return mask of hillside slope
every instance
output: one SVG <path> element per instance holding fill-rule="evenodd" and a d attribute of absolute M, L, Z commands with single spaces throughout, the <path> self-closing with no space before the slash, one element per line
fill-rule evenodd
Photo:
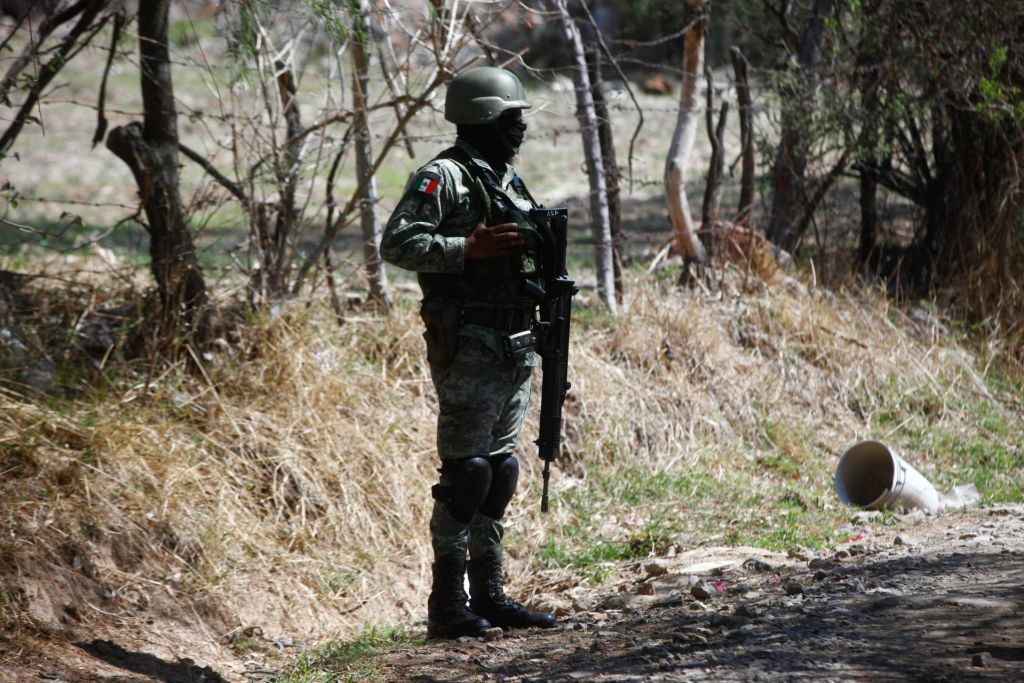
<path fill-rule="evenodd" d="M 104 639 L 170 663 L 186 658 L 228 673 L 256 654 L 275 667 L 303 648 L 377 624 L 416 630 L 425 613 L 429 550 L 426 528 L 433 477 L 433 394 L 423 359 L 414 296 L 407 292 L 391 318 L 356 309 L 340 328 L 319 305 L 286 307 L 267 320 L 245 323 L 207 355 L 199 373 L 118 360 L 91 378 L 57 376 L 46 394 L 0 389 L 0 572 L 1 668 L 35 677 L 41 662 L 69 656 L 66 643 Z M 521 446 L 522 484 L 508 516 L 511 592 L 548 605 L 566 601 L 566 583 L 544 581 L 545 571 L 570 572 L 577 584 L 600 586 L 621 562 L 711 546 L 751 545 L 776 550 L 830 547 L 841 537 L 848 513 L 836 502 L 830 481 L 837 458 L 852 441 L 869 436 L 891 443 L 940 488 L 973 481 L 988 502 L 1020 502 L 1024 459 L 1019 380 L 999 371 L 924 307 L 904 312 L 870 292 L 832 293 L 781 273 L 766 283 L 729 270 L 722 292 L 682 291 L 645 276 L 630 281 L 628 315 L 611 320 L 583 295 L 576 313 L 564 458 L 553 473 L 552 514 L 539 514 L 538 465 L 529 441 L 537 431 L 534 405 Z M 18 294 L 30 300 L 47 296 L 46 281 L 36 281 Z M 83 309 L 81 330 L 95 313 Z"/>

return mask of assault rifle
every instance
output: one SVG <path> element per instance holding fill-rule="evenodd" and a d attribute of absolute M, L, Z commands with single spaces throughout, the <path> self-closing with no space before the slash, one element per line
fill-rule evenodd
<path fill-rule="evenodd" d="M 550 463 L 559 457 L 561 441 L 562 409 L 566 394 L 571 385 L 567 380 L 571 309 L 572 297 L 579 291 L 573 280 L 569 279 L 566 268 L 568 216 L 566 208 L 538 208 L 530 211 L 530 217 L 540 230 L 543 241 L 542 295 L 539 291 L 539 319 L 533 326 L 538 352 L 542 358 L 542 378 L 539 436 L 535 442 L 539 448 L 539 456 L 544 461 L 541 511 L 547 513 L 549 506 L 549 491 Z"/>

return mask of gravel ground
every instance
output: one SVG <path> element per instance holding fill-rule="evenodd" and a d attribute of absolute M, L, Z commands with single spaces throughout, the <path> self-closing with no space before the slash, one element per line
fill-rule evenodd
<path fill-rule="evenodd" d="M 931 519 L 911 518 L 885 528 L 863 512 L 850 527 L 850 540 L 829 553 L 814 554 L 798 548 L 781 555 L 736 548 L 704 549 L 626 566 L 618 589 L 611 593 L 572 588 L 534 600 L 565 613 L 557 630 L 513 633 L 493 642 L 471 639 L 393 650 L 376 658 L 376 671 L 380 680 L 447 681 L 922 681 L 1024 680 L 1024 506 L 1017 505 L 950 513 Z"/>

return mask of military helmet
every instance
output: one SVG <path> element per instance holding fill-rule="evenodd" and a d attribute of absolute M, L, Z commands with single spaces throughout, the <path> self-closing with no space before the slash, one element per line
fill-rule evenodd
<path fill-rule="evenodd" d="M 518 78 L 511 72 L 501 68 L 485 66 L 471 69 L 457 74 L 447 89 L 445 104 L 445 119 L 453 123 L 474 125 L 494 122 L 506 110 L 520 108 L 530 108 L 524 89 Z"/>

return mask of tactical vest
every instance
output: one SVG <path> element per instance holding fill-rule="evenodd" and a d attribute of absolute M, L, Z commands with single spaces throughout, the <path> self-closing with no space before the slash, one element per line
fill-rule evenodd
<path fill-rule="evenodd" d="M 514 254 L 479 260 L 467 260 L 462 274 L 418 273 L 423 292 L 438 293 L 430 298 L 454 302 L 463 307 L 474 306 L 520 308 L 532 307 L 534 301 L 524 290 L 524 279 L 538 280 L 540 271 L 541 235 L 527 211 L 522 210 L 500 186 L 500 179 L 489 169 L 480 167 L 459 147 L 450 147 L 435 158 L 452 161 L 477 190 L 478 199 L 486 214 L 486 225 L 515 222 L 526 243 Z M 533 207 L 537 206 L 522 180 L 516 175 L 512 182 L 515 190 Z"/>

